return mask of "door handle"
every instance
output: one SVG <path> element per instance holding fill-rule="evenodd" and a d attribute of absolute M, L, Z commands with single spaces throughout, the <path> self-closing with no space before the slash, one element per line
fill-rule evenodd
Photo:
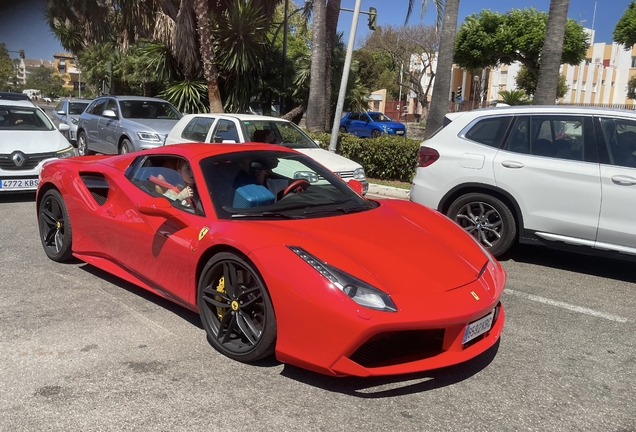
<path fill-rule="evenodd" d="M 625 186 L 631 186 L 636 185 L 636 178 L 630 176 L 618 175 L 616 176 L 612 176 L 611 178 L 612 182 L 618 185 Z"/>
<path fill-rule="evenodd" d="M 514 161 L 503 161 L 502 160 L 501 165 L 507 168 L 519 169 L 524 167 L 523 163 Z"/>

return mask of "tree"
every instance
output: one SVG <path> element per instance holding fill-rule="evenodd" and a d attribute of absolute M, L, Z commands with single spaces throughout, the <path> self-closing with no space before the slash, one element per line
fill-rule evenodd
<path fill-rule="evenodd" d="M 515 105 L 526 105 L 532 102 L 528 98 L 527 94 L 522 90 L 502 90 L 498 92 L 498 93 L 501 98 L 498 102 L 502 102 L 508 105 L 514 106 Z"/>
<path fill-rule="evenodd" d="M 367 49 L 363 46 L 353 52 L 352 61 L 358 65 L 357 70 L 357 75 L 362 82 L 372 91 L 383 89 L 387 89 L 387 98 L 393 99 L 397 99 L 399 94 L 399 80 L 400 66 L 395 64 L 390 55 L 385 51 Z"/>
<path fill-rule="evenodd" d="M 613 33 L 613 40 L 618 43 L 623 45 L 623 47 L 626 51 L 631 50 L 634 44 L 636 44 L 636 2 L 631 1 L 624 13 L 617 23 Z"/>
<path fill-rule="evenodd" d="M 528 95 L 532 96 L 535 94 L 537 86 L 537 77 L 532 74 L 525 66 L 522 66 L 515 78 L 515 82 L 518 88 L 524 90 Z M 558 76 L 556 95 L 557 99 L 565 96 L 569 88 L 565 77 L 557 72 Z"/>
<path fill-rule="evenodd" d="M 455 42 L 455 61 L 461 68 L 477 68 L 494 67 L 503 64 L 510 64 L 516 61 L 527 67 L 530 73 L 538 78 L 546 33 L 547 14 L 543 12 L 538 12 L 534 9 L 514 10 L 502 15 L 488 10 L 469 16 L 461 26 Z M 568 64 L 577 65 L 584 59 L 589 45 L 588 37 L 583 28 L 574 20 L 568 19 L 565 27 L 564 44 L 561 61 Z"/>
<path fill-rule="evenodd" d="M 629 80 L 627 86 L 628 86 L 627 95 L 628 99 L 636 100 L 636 76 L 632 76 Z"/>
<path fill-rule="evenodd" d="M 5 43 L 0 42 L 0 89 L 5 89 L 5 88 L 12 77 L 15 75 L 13 63 L 10 57 L 7 49 Z"/>
<path fill-rule="evenodd" d="M 403 65 L 406 79 L 402 84 L 406 93 L 410 91 L 415 93 L 420 103 L 426 107 L 429 92 L 432 85 L 435 74 L 432 63 L 439 48 L 435 27 L 422 24 L 398 27 L 389 26 L 380 27 L 367 38 L 364 43 L 365 48 L 381 51 L 390 55 L 395 65 L 399 67 Z M 426 72 L 429 77 L 426 83 L 421 82 Z"/>
<path fill-rule="evenodd" d="M 326 57 L 326 17 L 327 7 L 326 0 L 315 0 L 313 6 L 313 27 L 311 65 L 310 78 L 309 99 L 307 109 L 306 125 L 310 132 L 325 132 L 325 113 L 327 101 L 325 97 L 326 77 L 324 66 L 324 60 Z"/>
<path fill-rule="evenodd" d="M 551 0 L 546 32 L 545 40 L 541 54 L 540 67 L 537 83 L 537 89 L 534 95 L 533 103 L 537 105 L 543 105 L 554 104 L 557 97 L 559 74 L 564 45 L 564 33 L 566 28 L 569 0 Z M 585 51 L 590 46 L 588 42 Z"/>

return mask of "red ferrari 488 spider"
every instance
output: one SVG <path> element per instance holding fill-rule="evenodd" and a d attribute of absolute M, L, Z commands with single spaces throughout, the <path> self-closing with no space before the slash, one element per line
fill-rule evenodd
<path fill-rule="evenodd" d="M 295 151 L 268 145 L 183 144 L 117 156 L 89 156 L 50 161 L 42 168 L 37 197 L 37 214 L 42 245 L 49 258 L 62 262 L 73 256 L 199 313 L 210 342 L 220 353 L 238 361 L 251 362 L 273 354 L 281 361 L 333 376 L 370 376 L 415 372 L 451 365 L 471 359 L 495 344 L 503 329 L 504 311 L 499 299 L 507 276 L 498 262 L 469 235 L 440 213 L 407 201 L 366 199 L 357 192 L 355 182 L 346 183 L 312 159 Z"/>

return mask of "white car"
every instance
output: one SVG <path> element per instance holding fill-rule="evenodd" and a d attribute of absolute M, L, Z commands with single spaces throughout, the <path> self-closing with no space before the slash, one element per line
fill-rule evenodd
<path fill-rule="evenodd" d="M 636 115 L 633 111 L 571 106 L 523 106 L 495 108 L 447 114 L 444 127 L 420 146 L 418 165 L 411 189 L 410 200 L 438 210 L 455 221 L 475 237 L 496 256 L 501 256 L 517 241 L 583 252 L 636 259 L 636 225 L 632 219 L 636 208 Z"/>
<path fill-rule="evenodd" d="M 0 100 L 0 193 L 28 191 L 33 191 L 37 189 L 39 173 L 44 163 L 51 159 L 75 156 L 76 152 L 61 132 L 66 132 L 70 129 L 68 125 L 63 124 L 57 129 L 42 110 L 29 101 Z"/>
<path fill-rule="evenodd" d="M 168 135 L 165 142 L 166 145 L 188 142 L 223 143 L 268 142 L 278 144 L 294 149 L 316 160 L 346 181 L 354 179 L 362 183 L 364 195 L 368 189 L 368 184 L 364 170 L 360 164 L 344 157 L 323 149 L 303 131 L 293 123 L 280 118 L 247 114 L 190 114 L 183 117 L 174 127 Z"/>

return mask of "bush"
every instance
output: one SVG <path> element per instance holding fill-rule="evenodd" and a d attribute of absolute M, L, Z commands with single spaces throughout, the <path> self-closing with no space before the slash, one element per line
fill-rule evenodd
<path fill-rule="evenodd" d="M 415 172 L 418 152 L 421 140 L 394 136 L 384 135 L 377 138 L 362 138 L 346 133 L 339 133 L 336 153 L 359 163 L 364 167 L 367 177 L 383 180 L 393 180 L 405 182 L 411 182 Z M 328 150 L 331 137 L 329 133 L 309 133 L 313 139 L 320 142 L 321 147 Z"/>

